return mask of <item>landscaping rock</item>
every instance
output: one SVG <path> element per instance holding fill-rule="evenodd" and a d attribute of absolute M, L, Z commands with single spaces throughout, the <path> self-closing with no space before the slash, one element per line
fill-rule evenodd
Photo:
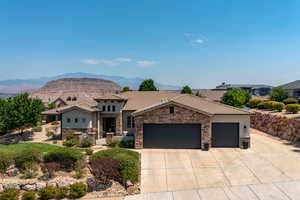
<path fill-rule="evenodd" d="M 46 187 L 48 185 L 46 183 L 40 182 L 38 183 L 36 183 L 36 190 L 40 190 Z"/>
<path fill-rule="evenodd" d="M 35 184 L 31 185 L 32 184 L 28 184 L 26 185 L 25 185 L 21 188 L 24 190 L 28 191 L 32 191 L 36 190 L 36 185 Z"/>
<path fill-rule="evenodd" d="M 73 182 L 65 181 L 61 181 L 57 183 L 57 187 L 67 187 L 71 185 L 72 183 L 73 185 Z"/>
<path fill-rule="evenodd" d="M 20 190 L 21 189 L 19 185 L 15 183 L 7 183 L 9 184 L 4 184 L 3 187 L 5 189 L 15 189 Z"/>
<path fill-rule="evenodd" d="M 1 183 L 0 185 L 0 191 L 1 193 L 4 189 Z"/>
<path fill-rule="evenodd" d="M 17 176 L 19 174 L 19 170 L 16 168 L 11 168 L 13 169 L 8 169 L 6 172 L 7 175 L 11 177 Z"/>
<path fill-rule="evenodd" d="M 49 182 L 48 181 L 47 186 L 50 186 L 57 187 L 57 183 L 55 182 Z"/>

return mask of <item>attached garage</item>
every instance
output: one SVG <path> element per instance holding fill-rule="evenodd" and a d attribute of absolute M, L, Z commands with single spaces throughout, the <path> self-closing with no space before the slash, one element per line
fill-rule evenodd
<path fill-rule="evenodd" d="M 212 123 L 212 147 L 239 147 L 239 137 L 240 139 L 239 132 L 239 123 Z"/>
<path fill-rule="evenodd" d="M 144 148 L 163 148 L 180 149 L 184 149 L 201 148 L 201 124 L 143 124 L 143 140 Z"/>

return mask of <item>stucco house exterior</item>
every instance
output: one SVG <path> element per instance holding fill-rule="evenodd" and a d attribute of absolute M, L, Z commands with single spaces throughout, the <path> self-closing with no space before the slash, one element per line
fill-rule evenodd
<path fill-rule="evenodd" d="M 250 123 L 250 113 L 246 111 L 225 105 L 192 95 L 168 91 L 149 91 L 145 92 L 137 91 L 131 91 L 117 94 L 101 96 L 90 102 L 85 102 L 66 106 L 44 112 L 43 115 L 55 114 L 60 116 L 62 133 L 63 137 L 71 131 L 77 131 L 89 134 L 94 134 L 96 138 L 105 138 L 107 133 L 114 133 L 114 135 L 134 135 L 135 141 L 135 148 L 195 148 L 220 147 L 242 147 L 250 145 L 250 137 L 249 133 Z"/>

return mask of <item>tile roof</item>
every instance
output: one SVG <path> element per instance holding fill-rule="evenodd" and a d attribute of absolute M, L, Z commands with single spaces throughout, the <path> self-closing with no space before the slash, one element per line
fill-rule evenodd
<path fill-rule="evenodd" d="M 97 100 L 95 101 L 100 100 L 127 100 L 125 98 L 119 95 L 115 94 L 110 94 L 112 95 L 105 95 L 94 98 L 94 100 Z"/>
<path fill-rule="evenodd" d="M 48 110 L 41 113 L 45 115 L 50 115 L 62 113 L 70 109 L 77 108 L 91 112 L 97 111 L 96 110 L 96 102 L 82 102 L 80 103 L 67 105 L 62 107 L 57 108 L 50 110 Z"/>

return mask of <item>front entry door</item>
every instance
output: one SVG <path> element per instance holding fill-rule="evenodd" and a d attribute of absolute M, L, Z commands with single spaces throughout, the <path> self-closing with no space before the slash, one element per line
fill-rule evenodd
<path fill-rule="evenodd" d="M 106 136 L 106 133 L 109 132 L 115 132 L 116 124 L 116 119 L 113 117 L 106 117 L 108 118 L 103 118 L 103 128 L 104 136 Z"/>

